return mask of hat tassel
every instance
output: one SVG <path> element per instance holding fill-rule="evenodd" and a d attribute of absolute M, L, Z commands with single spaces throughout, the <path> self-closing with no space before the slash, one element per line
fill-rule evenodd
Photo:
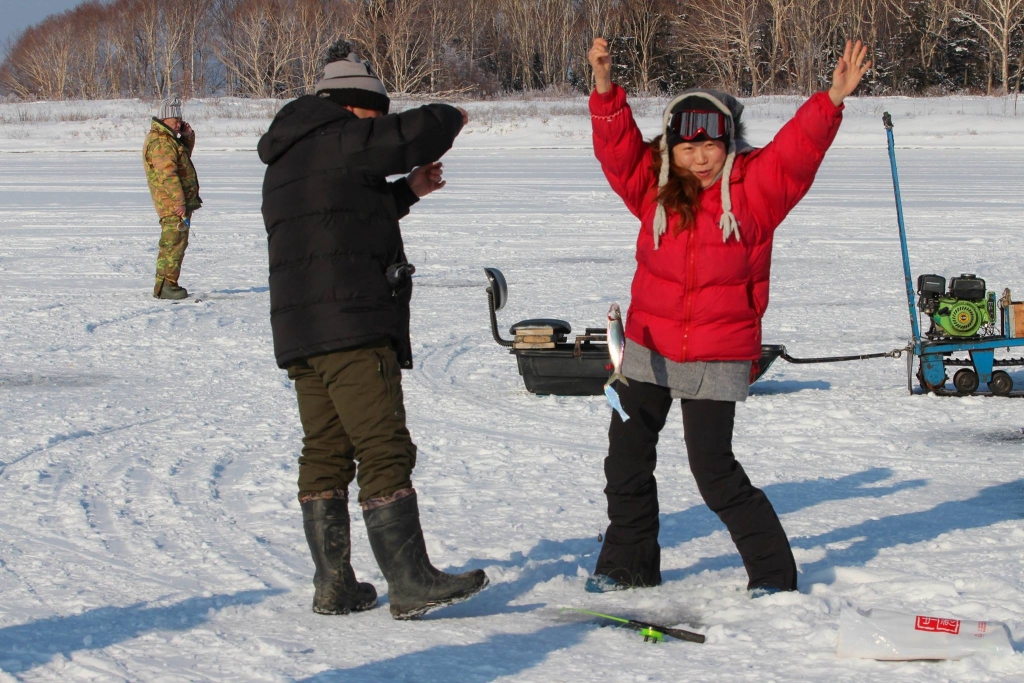
<path fill-rule="evenodd" d="M 722 173 L 722 184 L 721 189 L 723 213 L 719 225 L 723 234 L 723 242 L 728 241 L 729 237 L 734 235 L 737 241 L 741 241 L 738 221 L 732 211 L 730 184 L 729 181 L 736 156 L 735 147 L 728 154 Z"/>

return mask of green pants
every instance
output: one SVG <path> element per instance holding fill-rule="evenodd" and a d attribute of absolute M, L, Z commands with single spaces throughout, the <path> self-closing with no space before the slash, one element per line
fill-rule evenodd
<path fill-rule="evenodd" d="M 354 478 L 358 480 L 360 503 L 411 487 L 411 474 L 415 464 L 417 449 L 407 428 L 401 383 L 401 373 L 395 352 L 384 341 L 374 344 L 312 357 L 288 367 L 288 375 L 295 385 L 304 436 L 298 479 L 299 497 L 338 489 L 345 491 Z"/>
<path fill-rule="evenodd" d="M 160 218 L 161 234 L 158 246 L 158 253 L 156 269 L 156 285 L 154 295 L 158 294 L 164 281 L 177 285 L 185 251 L 188 245 L 189 229 L 181 218 L 174 216 Z"/>

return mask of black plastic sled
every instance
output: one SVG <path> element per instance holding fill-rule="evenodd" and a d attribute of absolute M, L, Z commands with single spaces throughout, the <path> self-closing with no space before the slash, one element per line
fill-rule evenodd
<path fill-rule="evenodd" d="M 508 299 L 508 289 L 504 276 L 498 268 L 484 267 L 488 282 L 487 289 L 491 330 L 494 340 L 516 357 L 519 372 L 528 392 L 541 395 L 587 396 L 603 394 L 603 387 L 612 370 L 607 343 L 606 328 L 589 327 L 573 338 L 571 325 L 564 320 L 545 318 L 528 319 L 515 323 L 508 331 L 515 339 L 503 339 L 499 331 L 496 312 L 504 307 Z M 786 349 L 781 345 L 762 345 L 762 354 L 751 382 L 759 380 Z"/>

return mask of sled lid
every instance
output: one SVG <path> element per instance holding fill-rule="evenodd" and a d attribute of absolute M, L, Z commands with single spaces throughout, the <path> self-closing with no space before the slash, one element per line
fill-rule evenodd
<path fill-rule="evenodd" d="M 571 327 L 569 323 L 565 321 L 556 319 L 529 319 L 515 323 L 510 329 L 509 334 L 517 334 L 518 330 L 522 329 L 537 328 L 544 328 L 548 327 L 552 328 L 554 334 L 568 335 L 571 331 Z"/>

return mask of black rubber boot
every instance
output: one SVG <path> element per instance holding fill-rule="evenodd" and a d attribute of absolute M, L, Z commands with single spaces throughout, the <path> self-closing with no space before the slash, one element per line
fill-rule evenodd
<path fill-rule="evenodd" d="M 322 614 L 347 614 L 352 611 L 365 611 L 376 605 L 377 593 L 371 584 L 358 582 L 350 563 L 351 546 L 350 537 L 350 521 L 347 498 L 317 499 L 301 503 L 304 531 L 315 566 L 314 584 L 315 590 L 312 608 L 314 612 Z"/>
<path fill-rule="evenodd" d="M 420 523 L 416 493 L 363 512 L 371 547 L 378 564 L 388 583 L 390 610 L 393 618 L 400 620 L 415 618 L 437 608 L 463 601 L 484 589 L 489 583 L 485 573 L 479 569 L 456 575 L 444 573 L 432 566 L 427 553 Z"/>

